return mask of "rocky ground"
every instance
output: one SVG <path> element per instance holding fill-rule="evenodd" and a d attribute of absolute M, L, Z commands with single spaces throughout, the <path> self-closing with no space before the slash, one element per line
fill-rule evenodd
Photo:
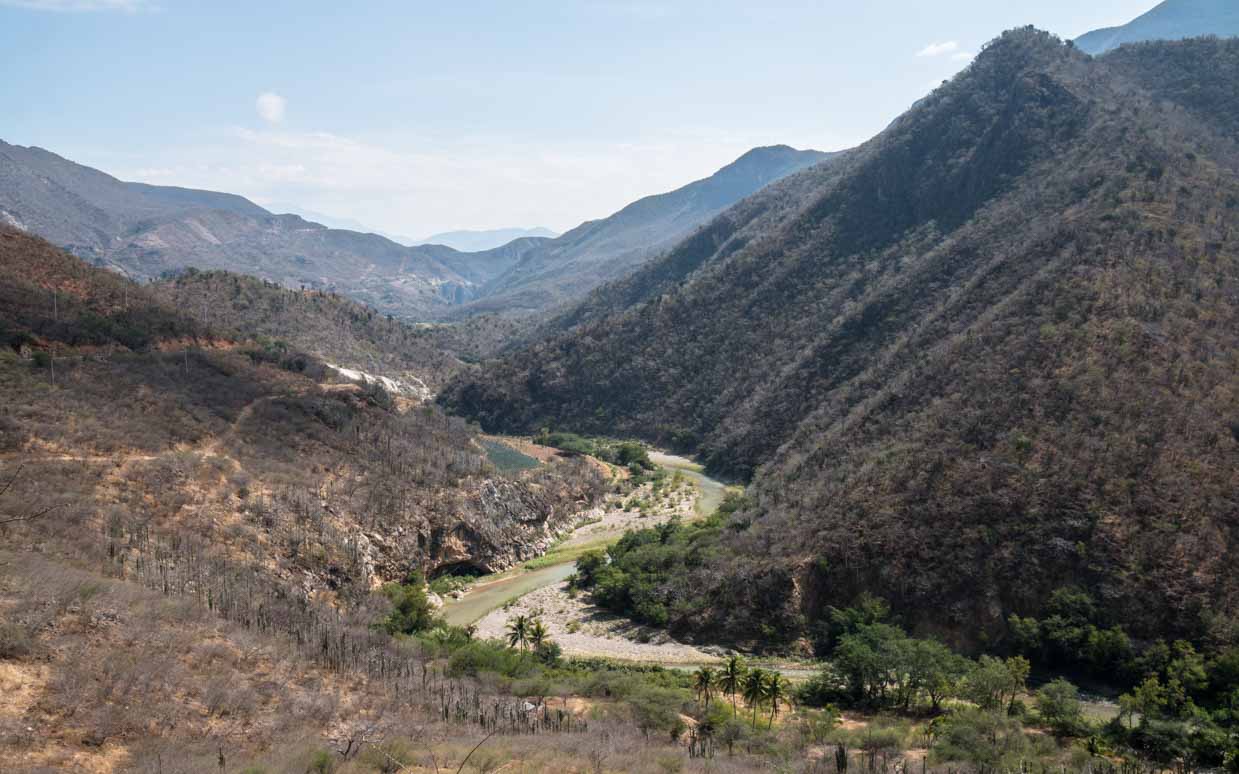
<path fill-rule="evenodd" d="M 642 529 L 658 525 L 674 518 L 691 519 L 696 515 L 694 505 L 699 494 L 698 490 L 687 478 L 673 476 L 659 488 L 647 483 L 627 495 L 610 495 L 603 505 L 586 514 L 587 518 L 558 547 L 573 547 L 603 540 L 617 539 L 630 529 Z"/>
<path fill-rule="evenodd" d="M 566 582 L 558 581 L 531 591 L 477 621 L 478 636 L 484 638 L 504 638 L 508 619 L 521 614 L 540 618 L 549 629 L 553 641 L 560 645 L 566 655 L 582 657 L 601 657 L 662 664 L 696 664 L 717 662 L 723 654 L 719 649 L 704 649 L 677 642 L 663 630 L 642 626 L 592 605 L 587 595 L 570 594 Z M 671 475 L 657 482 L 647 482 L 625 494 L 611 493 L 600 506 L 580 514 L 579 526 L 553 549 L 571 554 L 585 547 L 601 546 L 619 539 L 628 530 L 652 527 L 676 518 L 690 520 L 698 516 L 696 504 L 701 494 L 699 486 L 685 474 L 672 470 Z M 456 592 L 456 596 L 476 602 L 479 595 L 494 596 L 496 605 L 510 598 L 511 590 L 480 586 L 472 591 Z"/>

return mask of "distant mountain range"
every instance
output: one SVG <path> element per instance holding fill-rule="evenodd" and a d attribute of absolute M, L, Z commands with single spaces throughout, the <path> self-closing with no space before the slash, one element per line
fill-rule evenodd
<path fill-rule="evenodd" d="M 297 215 L 306 220 L 324 225 L 331 229 L 346 230 L 381 235 L 401 245 L 410 246 L 417 244 L 417 240 L 383 231 L 372 227 L 354 218 L 342 217 L 303 207 L 293 203 L 279 201 L 266 203 L 262 206 L 272 213 Z"/>
<path fill-rule="evenodd" d="M 1125 25 L 1097 30 L 1084 35 L 1073 41 L 1077 47 L 1092 55 L 1099 55 L 1125 44 L 1158 40 L 1174 40 L 1211 35 L 1226 37 L 1239 35 L 1239 3 L 1234 0 L 1166 0 L 1153 9 Z"/>
<path fill-rule="evenodd" d="M 529 250 L 510 269 L 487 283 L 481 290 L 477 299 L 454 311 L 457 315 L 484 312 L 541 311 L 578 299 L 606 281 L 625 276 L 652 257 L 665 250 L 733 204 L 781 178 L 830 158 L 832 154 L 783 146 L 755 148 L 711 176 L 668 193 L 646 197 L 601 220 L 587 222 L 561 236 Z"/>
<path fill-rule="evenodd" d="M 1195 40 L 1128 46 L 1096 59 L 1031 28 L 1005 33 L 966 69 L 862 146 L 772 185 L 740 202 L 626 278 L 604 286 L 550 324 L 551 335 L 461 376 L 442 393 L 442 404 L 496 432 L 536 432 L 540 428 L 643 439 L 700 455 L 712 471 L 752 482 L 734 512 L 702 530 L 680 559 L 658 545 L 658 583 L 632 599 L 668 611 L 674 631 L 760 648 L 827 643 L 836 612 L 866 593 L 886 599 L 909 625 L 968 644 L 1005 642 L 1010 615 L 1045 617 L 1057 590 L 1081 588 L 1134 638 L 1207 639 L 1239 617 L 1239 388 L 1239 90 L 1239 40 Z M 515 270 L 545 253 L 545 245 L 524 256 Z"/>
<path fill-rule="evenodd" d="M 98 266 L 105 266 L 142 280 L 190 267 L 250 274 L 288 287 L 338 291 L 385 313 L 422 321 L 495 312 L 538 312 L 580 297 L 606 280 L 621 277 L 731 205 L 770 182 L 826 158 L 827 154 L 781 147 L 756 149 L 711 177 L 670 193 L 640 200 L 608 218 L 583 225 L 552 241 L 544 229 L 439 234 L 428 244 L 406 246 L 379 234 L 329 227 L 294 214 L 275 214 L 238 195 L 126 182 L 36 147 L 15 146 L 0 141 L 0 223 L 37 234 Z M 468 253 L 441 242 L 462 246 L 500 245 Z"/>
<path fill-rule="evenodd" d="M 218 269 L 250 274 L 290 287 L 338 290 L 384 313 L 426 319 L 474 297 L 482 284 L 504 272 L 528 249 L 539 244 L 537 239 L 521 239 L 497 250 L 466 254 L 440 245 L 406 247 L 381 236 L 325 227 L 295 215 L 276 215 L 242 197 L 205 191 L 125 182 L 39 148 L 15 146 L 0 142 L 0 222 L 41 236 L 96 265 L 110 267 L 142 280 L 185 268 Z"/>
<path fill-rule="evenodd" d="M 356 219 L 332 215 L 285 202 L 272 202 L 265 205 L 271 212 L 296 214 L 309 221 L 320 223 L 334 229 L 348 230 L 379 235 L 404 246 L 436 245 L 445 246 L 461 252 L 481 252 L 503 246 L 521 238 L 553 238 L 560 235 L 556 232 L 543 227 L 527 228 L 507 228 L 488 230 L 462 230 L 439 233 L 423 238 L 415 238 L 374 228 Z"/>
<path fill-rule="evenodd" d="M 444 245 L 463 252 L 476 252 L 496 248 L 522 238 L 556 238 L 559 234 L 547 228 L 537 227 L 533 228 L 509 228 L 490 230 L 465 230 L 440 233 L 413 242 L 413 244 L 433 244 Z"/>

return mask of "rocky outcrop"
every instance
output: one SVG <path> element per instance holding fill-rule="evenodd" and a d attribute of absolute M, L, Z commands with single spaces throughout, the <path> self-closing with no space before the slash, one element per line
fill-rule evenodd
<path fill-rule="evenodd" d="M 481 479 L 449 508 L 441 508 L 403 523 L 357 533 L 352 542 L 358 556 L 354 565 L 374 585 L 402 578 L 413 568 L 432 578 L 446 574 L 487 574 L 502 571 L 544 554 L 556 540 L 571 531 L 584 513 L 595 507 L 603 494 L 607 480 L 598 468 L 581 459 L 564 460 L 517 478 L 492 477 Z"/>

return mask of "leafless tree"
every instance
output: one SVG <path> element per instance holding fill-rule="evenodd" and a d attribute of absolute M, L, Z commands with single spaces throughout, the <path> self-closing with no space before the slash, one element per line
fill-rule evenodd
<path fill-rule="evenodd" d="M 21 522 L 33 521 L 47 515 L 59 506 L 52 505 L 38 510 L 33 510 L 23 513 L 17 514 L 0 512 L 0 526 Z M 0 498 L 4 497 L 18 480 L 25 466 L 21 465 L 6 482 L 0 485 Z"/>

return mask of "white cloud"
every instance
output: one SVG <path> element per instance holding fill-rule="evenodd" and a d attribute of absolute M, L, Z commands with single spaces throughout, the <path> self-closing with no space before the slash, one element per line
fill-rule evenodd
<path fill-rule="evenodd" d="M 950 54 L 959 51 L 959 44 L 955 41 L 947 41 L 931 43 L 917 53 L 917 57 L 934 57 L 946 54 Z"/>
<path fill-rule="evenodd" d="M 259 95 L 256 100 L 256 109 L 260 117 L 269 124 L 279 124 L 284 120 L 286 109 L 286 101 L 284 97 L 272 92 L 266 92 Z"/>
<path fill-rule="evenodd" d="M 6 6 L 38 11 L 67 12 L 112 11 L 119 11 L 131 13 L 154 8 L 154 3 L 150 0 L 0 0 L 0 6 Z"/>

